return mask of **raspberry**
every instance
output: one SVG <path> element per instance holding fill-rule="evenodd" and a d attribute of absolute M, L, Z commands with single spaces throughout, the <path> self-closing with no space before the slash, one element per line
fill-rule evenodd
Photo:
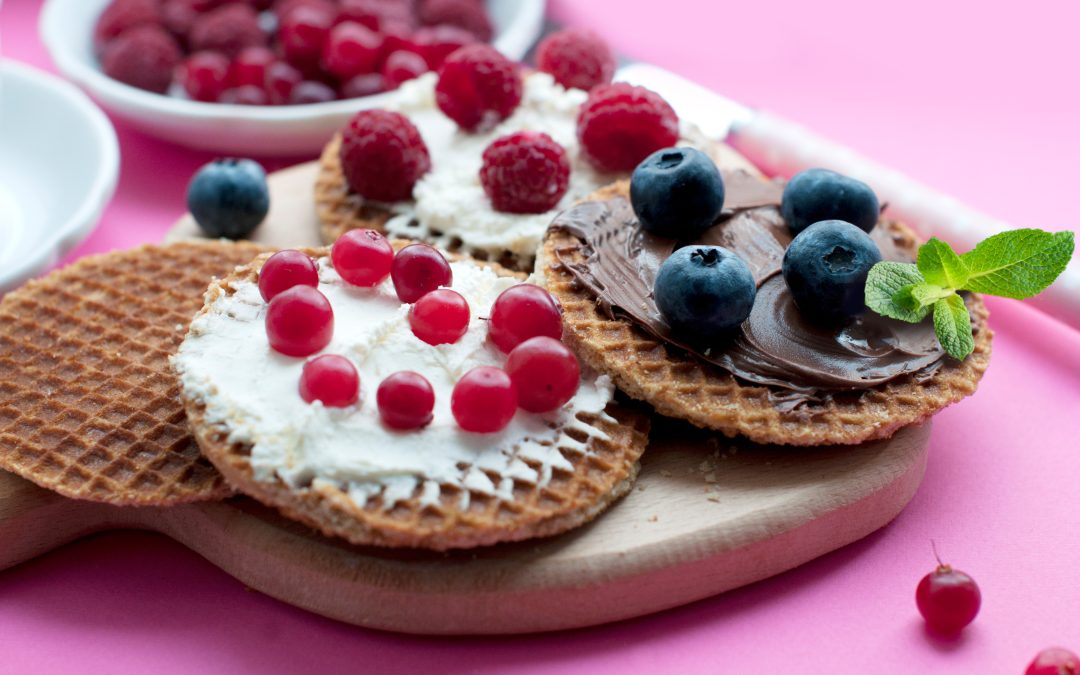
<path fill-rule="evenodd" d="M 313 260 L 307 255 L 300 251 L 293 249 L 286 249 L 276 253 L 266 260 L 259 272 L 258 285 L 261 295 L 265 301 L 269 302 L 277 295 L 284 291 L 297 285 L 303 285 L 317 287 L 319 281 L 317 269 Z"/>
<path fill-rule="evenodd" d="M 304 402 L 311 403 L 318 400 L 326 407 L 346 407 L 358 401 L 359 393 L 360 377 L 351 360 L 336 354 L 324 354 L 308 361 L 304 364 L 299 384 L 299 393 Z"/>
<path fill-rule="evenodd" d="M 280 105 L 289 103 L 295 87 L 303 81 L 303 75 L 298 69 L 283 61 L 278 61 L 270 64 L 266 69 L 264 84 L 271 104 Z"/>
<path fill-rule="evenodd" d="M 425 294 L 410 307 L 408 318 L 411 330 L 416 337 L 429 345 L 452 344 L 458 341 L 467 331 L 470 318 L 470 310 L 467 302 L 461 294 L 448 288 L 440 288 Z"/>
<path fill-rule="evenodd" d="M 228 89 L 222 93 L 219 99 L 219 103 L 242 105 L 261 106 L 269 104 L 269 99 L 267 94 L 263 88 L 251 85 L 245 85 Z"/>
<path fill-rule="evenodd" d="M 197 101 L 210 102 L 217 102 L 228 86 L 229 82 L 230 65 L 228 59 L 220 53 L 206 51 L 193 54 L 183 63 L 179 70 L 179 81 L 190 98 Z"/>
<path fill-rule="evenodd" d="M 363 197 L 374 200 L 390 202 L 410 199 L 415 182 L 430 169 L 430 159 L 426 145 L 416 127 L 404 116 L 399 113 L 382 110 L 366 110 L 357 113 L 343 133 L 340 157 L 345 175 L 351 188 Z"/>
<path fill-rule="evenodd" d="M 332 245 L 331 258 L 335 269 L 344 281 L 352 285 L 363 287 L 373 287 L 383 281 L 390 273 L 394 255 L 392 247 L 382 234 L 370 229 L 355 229 L 345 233 Z"/>
<path fill-rule="evenodd" d="M 392 53 L 387 57 L 382 69 L 382 75 L 386 89 L 395 89 L 407 80 L 414 79 L 428 70 L 427 61 L 420 55 L 410 51 L 399 50 Z"/>
<path fill-rule="evenodd" d="M 267 68 L 276 60 L 272 51 L 265 47 L 248 47 L 241 51 L 231 64 L 230 77 L 232 86 L 239 87 L 247 85 L 264 88 L 265 84 Z"/>
<path fill-rule="evenodd" d="M 510 116 L 521 102 L 523 86 L 517 65 L 489 45 L 474 44 L 463 47 L 447 57 L 439 71 L 439 80 L 436 86 L 436 103 L 440 109 L 466 131 L 485 131 Z"/>
<path fill-rule="evenodd" d="M 320 74 L 319 67 L 324 45 L 328 39 L 331 28 L 336 18 L 336 7 L 328 3 L 315 3 L 310 1 L 297 4 L 281 15 L 278 32 L 278 37 L 283 55 L 288 62 L 302 71 L 308 78 Z"/>
<path fill-rule="evenodd" d="M 437 249 L 425 244 L 412 244 L 401 249 L 394 257 L 390 273 L 396 294 L 403 303 L 415 303 L 427 294 L 440 287 L 449 287 L 452 283 L 452 270 L 445 258 Z"/>
<path fill-rule="evenodd" d="M 377 406 L 382 420 L 389 427 L 400 430 L 418 429 L 430 423 L 433 417 L 432 413 L 435 402 L 435 393 L 428 380 L 421 375 L 411 371 L 400 371 L 390 375 L 381 382 L 376 393 Z"/>
<path fill-rule="evenodd" d="M 476 36 L 457 26 L 443 24 L 435 26 L 419 28 L 413 35 L 413 39 L 431 69 L 438 69 L 449 55 L 464 46 L 476 42 Z"/>
<path fill-rule="evenodd" d="M 362 24 L 372 30 L 381 31 L 383 26 L 387 23 L 397 22 L 407 24 L 410 28 L 414 20 L 409 2 L 398 2 L 394 0 L 340 0 L 340 21 L 354 21 Z"/>
<path fill-rule="evenodd" d="M 97 51 L 101 53 L 109 42 L 120 36 L 124 31 L 137 26 L 158 24 L 160 20 L 157 0 L 115 0 L 107 6 L 98 19 L 94 31 L 94 44 Z"/>
<path fill-rule="evenodd" d="M 539 413 L 552 411 L 564 405 L 575 395 L 580 383 L 580 368 L 577 358 L 561 341 L 545 336 L 538 336 L 522 342 L 509 353 L 505 366 L 505 370 L 513 382 L 518 395 L 518 406 L 527 411 Z"/>
<path fill-rule="evenodd" d="M 195 21 L 199 15 L 199 11 L 195 8 L 195 0 L 166 0 L 161 6 L 160 14 L 162 25 L 181 41 L 185 41 Z"/>
<path fill-rule="evenodd" d="M 383 44 L 382 36 L 362 24 L 354 22 L 345 22 L 337 25 L 331 30 L 323 48 L 322 57 L 322 64 L 325 70 L 341 80 L 346 80 L 356 75 L 372 72 L 376 70 Z"/>
<path fill-rule="evenodd" d="M 357 98 L 380 93 L 386 90 L 386 86 L 382 75 L 378 73 L 367 73 L 354 76 L 342 84 L 339 90 L 339 94 L 341 98 Z"/>
<path fill-rule="evenodd" d="M 102 68 L 106 75 L 131 86 L 158 93 L 165 93 L 171 83 L 174 69 L 181 61 L 182 53 L 173 37 L 159 26 L 143 25 L 129 29 L 107 45 L 102 57 Z"/>
<path fill-rule="evenodd" d="M 461 428 L 467 431 L 481 433 L 492 433 L 504 429 L 514 416 L 517 406 L 517 394 L 513 383 L 507 373 L 497 367 L 481 366 L 468 371 L 456 384 L 451 395 L 451 412 Z"/>
<path fill-rule="evenodd" d="M 570 28 L 550 34 L 539 45 L 536 57 L 537 68 L 552 75 L 558 83 L 565 87 L 589 90 L 598 85 L 610 83 L 614 74 L 616 64 L 614 56 L 605 41 L 592 31 Z"/>
<path fill-rule="evenodd" d="M 584 153 L 598 168 L 607 171 L 629 171 L 654 151 L 675 145 L 679 136 L 679 120 L 673 109 L 662 97 L 648 89 L 619 82 L 595 87 L 580 110 L 577 122 L 577 134 Z"/>
<path fill-rule="evenodd" d="M 521 343 L 533 337 L 546 336 L 555 339 L 561 338 L 562 332 L 561 310 L 555 298 L 543 288 L 532 284 L 518 284 L 503 291 L 496 299 L 492 308 L 488 325 L 489 337 L 501 351 L 508 353 Z"/>
<path fill-rule="evenodd" d="M 564 149 L 547 134 L 530 131 L 521 131 L 496 139 L 485 149 L 480 174 L 480 181 L 495 210 L 510 213 L 542 213 L 555 208 L 568 189 L 570 171 L 570 162 Z"/>
<path fill-rule="evenodd" d="M 236 4 L 229 4 L 208 12 L 198 17 L 190 30 L 189 39 L 192 50 L 212 50 L 219 51 L 232 58 L 246 47 L 265 46 L 267 42 L 266 36 L 260 28 L 255 10 L 246 5 Z"/>
<path fill-rule="evenodd" d="M 324 295 L 314 287 L 303 285 L 297 285 L 280 293 L 270 301 L 265 318 L 265 327 L 271 348 L 282 354 L 297 357 L 310 355 L 326 347 L 332 338 L 334 323 L 332 307 Z"/>
<path fill-rule="evenodd" d="M 418 16 L 422 24 L 427 25 L 449 24 L 460 27 L 470 32 L 479 40 L 483 42 L 489 42 L 493 35 L 492 25 L 484 7 L 484 3 L 477 0 L 421 0 Z"/>
<path fill-rule="evenodd" d="M 328 85 L 318 81 L 307 80 L 301 82 L 294 87 L 290 93 L 289 104 L 296 105 L 315 103 L 321 103 L 336 100 L 336 92 Z"/>

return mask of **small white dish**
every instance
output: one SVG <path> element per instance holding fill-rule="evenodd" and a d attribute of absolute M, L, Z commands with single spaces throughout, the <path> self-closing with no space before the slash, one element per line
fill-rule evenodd
<path fill-rule="evenodd" d="M 109 112 L 146 133 L 190 147 L 221 153 L 244 155 L 315 155 L 330 138 L 358 109 L 382 107 L 393 93 L 308 105 L 258 107 L 200 102 L 165 96 L 137 89 L 107 77 L 101 70 L 93 51 L 92 32 L 96 19 L 110 0 L 47 0 L 40 18 L 39 31 L 43 42 L 60 71 L 88 92 Z M 495 30 L 494 46 L 510 58 L 521 59 L 539 35 L 543 24 L 545 0 L 486 0 Z"/>
<path fill-rule="evenodd" d="M 10 290 L 49 267 L 91 233 L 115 190 L 119 172 L 119 147 L 114 129 L 104 113 L 75 86 L 51 74 L 8 60 L 0 60 L 0 293 Z"/>

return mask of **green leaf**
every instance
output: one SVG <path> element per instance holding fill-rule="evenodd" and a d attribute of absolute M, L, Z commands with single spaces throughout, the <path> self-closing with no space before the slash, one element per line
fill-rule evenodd
<path fill-rule="evenodd" d="M 968 277 L 968 271 L 960 256 L 945 242 L 936 238 L 932 238 L 919 248 L 917 259 L 917 267 L 928 283 L 948 289 L 957 289 L 962 288 Z"/>
<path fill-rule="evenodd" d="M 929 308 L 916 309 L 916 305 L 911 302 L 910 289 L 925 282 L 922 275 L 914 264 L 894 262 L 879 262 L 872 267 L 868 275 L 864 292 L 865 305 L 873 311 L 884 316 L 912 323 L 920 322 L 928 314 Z"/>
<path fill-rule="evenodd" d="M 1049 286 L 1066 267 L 1074 251 L 1074 234 L 1070 232 L 1051 233 L 1035 229 L 1023 229 L 1000 233 L 980 242 L 974 249 L 961 256 L 969 275 L 962 289 L 1004 297 L 1022 299 L 1034 296 Z"/>
<path fill-rule="evenodd" d="M 938 340 L 949 355 L 956 359 L 961 360 L 967 357 L 974 349 L 974 340 L 969 312 L 963 300 L 959 295 L 954 294 L 940 300 L 934 305 L 933 322 Z"/>
<path fill-rule="evenodd" d="M 955 294 L 955 291 L 951 288 L 942 288 L 941 286 L 927 283 L 913 285 L 907 293 L 911 297 L 912 309 L 928 308 L 940 300 Z"/>

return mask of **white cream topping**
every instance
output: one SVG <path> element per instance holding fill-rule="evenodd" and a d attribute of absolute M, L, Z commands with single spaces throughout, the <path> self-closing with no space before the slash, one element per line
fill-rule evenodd
<path fill-rule="evenodd" d="M 361 375 L 360 404 L 344 408 L 327 408 L 318 402 L 307 404 L 299 397 L 298 384 L 305 359 L 287 357 L 270 349 L 264 327 L 266 308 L 255 282 L 236 282 L 232 295 L 220 294 L 192 325 L 173 362 L 186 394 L 204 402 L 208 422 L 228 428 L 230 441 L 252 444 L 251 464 L 258 480 L 280 479 L 296 488 L 327 482 L 343 488 L 359 505 L 380 494 L 386 508 L 417 493 L 425 504 L 438 501 L 441 483 L 511 500 L 514 480 L 545 485 L 555 468 L 572 468 L 564 453 L 588 453 L 588 443 L 575 440 L 566 432 L 577 431 L 579 438 L 604 437 L 603 431 L 575 419 L 579 413 L 601 413 L 614 395 L 610 378 L 586 374 L 575 397 L 559 410 L 541 415 L 519 411 L 503 432 L 476 435 L 459 429 L 450 411 L 451 391 L 462 375 L 478 365 L 503 366 L 506 357 L 487 340 L 486 318 L 497 295 L 516 281 L 470 263 L 452 263 L 453 287 L 469 302 L 471 317 L 468 331 L 456 344 L 431 346 L 413 336 L 407 320 L 408 306 L 399 302 L 389 280 L 371 290 L 345 285 L 327 258 L 319 259 L 320 289 L 334 309 L 334 337 L 324 352 L 349 357 Z M 437 395 L 432 424 L 422 430 L 403 432 L 387 429 L 380 421 L 375 400 L 376 387 L 387 375 L 402 370 L 415 370 L 427 378 Z"/>

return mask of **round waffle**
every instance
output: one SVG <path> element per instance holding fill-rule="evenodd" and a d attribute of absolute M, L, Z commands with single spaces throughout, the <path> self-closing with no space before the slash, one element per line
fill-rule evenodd
<path fill-rule="evenodd" d="M 949 359 L 930 377 L 919 382 L 914 375 L 902 376 L 880 386 L 807 403 L 787 411 L 772 404 L 769 387 L 748 383 L 678 348 L 662 342 L 627 320 L 609 316 L 597 306 L 596 298 L 555 261 L 582 262 L 581 240 L 564 230 L 552 229 L 547 234 L 542 255 L 545 286 L 563 303 L 565 338 L 583 362 L 600 372 L 610 375 L 620 390 L 651 405 L 660 413 L 732 436 L 741 435 L 760 443 L 800 445 L 851 444 L 891 436 L 898 428 L 923 421 L 941 409 L 973 393 L 990 359 L 992 332 L 987 325 L 988 312 L 980 298 L 973 294 L 966 298 L 975 333 L 975 351 L 962 362 Z M 625 180 L 594 193 L 592 200 L 628 199 L 629 183 Z M 914 253 L 919 242 L 913 232 L 899 223 L 880 223 L 902 236 L 906 248 Z"/>
<path fill-rule="evenodd" d="M 186 242 L 163 246 L 149 246 L 85 258 L 6 295 L 0 303 L 0 368 L 5 374 L 0 383 L 0 467 L 65 496 L 120 505 L 166 505 L 222 498 L 232 492 L 217 471 L 201 456 L 188 427 L 168 358 L 178 345 L 213 276 L 223 276 L 267 249 L 246 243 Z"/>
<path fill-rule="evenodd" d="M 184 403 L 194 434 L 205 455 L 237 490 L 279 510 L 286 516 L 305 523 L 327 535 L 341 537 L 355 544 L 425 548 L 439 550 L 470 547 L 555 534 L 586 523 L 631 489 L 638 470 L 638 460 L 647 443 L 649 417 L 612 401 L 602 414 L 578 413 L 575 426 L 587 425 L 593 432 L 568 431 L 575 441 L 585 443 L 584 448 L 558 447 L 570 468 L 551 467 L 551 479 L 543 486 L 514 478 L 511 500 L 456 485 L 441 483 L 437 501 L 421 499 L 421 481 L 407 498 L 384 503 L 381 490 L 360 503 L 351 496 L 347 485 L 324 479 L 313 480 L 305 487 L 290 486 L 275 475 L 269 480 L 257 480 L 251 461 L 252 445 L 229 440 L 230 428 L 208 420 L 206 402 L 184 390 Z M 265 255 L 211 286 L 204 313 L 219 294 L 233 294 L 236 282 L 256 282 Z M 485 475 L 498 485 L 503 476 L 486 468 Z M 523 456 L 517 457 L 536 470 L 540 463 Z M 307 251 L 314 256 L 327 255 L 328 249 Z M 463 473 L 471 468 L 458 465 Z"/>

